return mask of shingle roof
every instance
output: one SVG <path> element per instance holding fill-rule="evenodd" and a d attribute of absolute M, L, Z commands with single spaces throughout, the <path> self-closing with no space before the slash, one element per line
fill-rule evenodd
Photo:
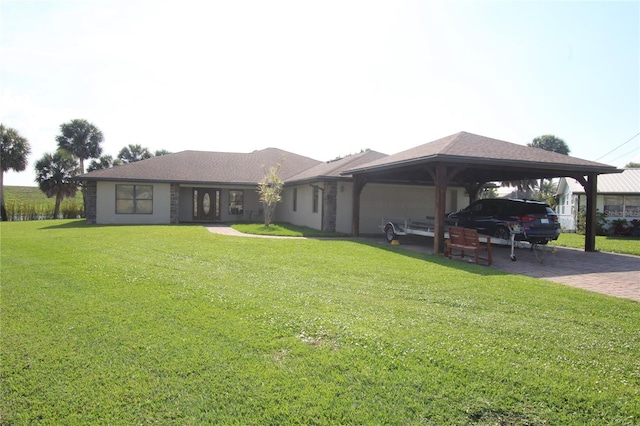
<path fill-rule="evenodd" d="M 280 163 L 279 175 L 283 180 L 311 168 L 322 162 L 275 148 L 269 148 L 248 153 L 237 153 L 194 151 L 186 151 L 155 157 L 141 161 L 87 173 L 78 178 L 85 180 L 110 180 L 149 181 L 179 183 L 215 183 L 256 184 L 263 178 L 265 169 Z"/>
<path fill-rule="evenodd" d="M 403 165 L 417 164 L 432 161 L 465 162 L 476 164 L 492 164 L 495 168 L 502 164 L 509 164 L 524 168 L 531 168 L 538 167 L 542 164 L 546 167 L 561 168 L 566 165 L 571 166 L 575 169 L 596 170 L 616 170 L 615 167 L 540 149 L 525 146 L 465 132 L 460 132 L 378 160 L 346 172 L 370 171 L 377 169 L 383 169 Z"/>
<path fill-rule="evenodd" d="M 347 179 L 351 175 L 344 175 L 343 172 L 348 169 L 355 168 L 367 163 L 386 157 L 388 155 L 378 152 L 369 150 L 358 154 L 352 155 L 336 160 L 321 163 L 286 180 L 287 183 L 315 180 L 319 178 Z"/>
<path fill-rule="evenodd" d="M 603 194 L 636 194 L 640 195 L 640 169 L 625 169 L 622 173 L 616 174 L 605 174 L 598 177 L 597 184 L 597 192 Z M 566 185 L 568 185 L 573 193 L 585 193 L 584 187 L 578 182 L 571 178 L 566 178 Z"/>

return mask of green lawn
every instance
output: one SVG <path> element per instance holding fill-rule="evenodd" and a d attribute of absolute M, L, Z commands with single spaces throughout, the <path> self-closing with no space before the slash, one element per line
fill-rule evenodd
<path fill-rule="evenodd" d="M 1 267 L 0 424 L 333 424 L 502 424 L 529 425 L 640 424 L 640 304 L 535 279 L 505 274 L 489 268 L 416 253 L 392 245 L 341 240 L 311 239 L 280 240 L 227 237 L 213 234 L 200 226 L 89 226 L 80 221 L 3 222 L 1 226 Z"/>
<path fill-rule="evenodd" d="M 322 237 L 345 237 L 345 235 L 337 232 L 326 232 L 307 227 L 294 225 L 286 223 L 279 223 L 272 224 L 268 227 L 263 224 L 249 223 L 236 223 L 229 225 L 233 228 L 240 232 L 250 234 L 276 236 L 303 237 L 317 238 Z"/>
<path fill-rule="evenodd" d="M 607 252 L 628 254 L 640 256 L 640 237 L 601 236 L 596 236 L 596 249 L 602 251 Z M 560 246 L 583 249 L 585 244 L 585 236 L 583 235 L 572 233 L 562 233 L 558 239 L 558 240 L 551 243 Z"/>

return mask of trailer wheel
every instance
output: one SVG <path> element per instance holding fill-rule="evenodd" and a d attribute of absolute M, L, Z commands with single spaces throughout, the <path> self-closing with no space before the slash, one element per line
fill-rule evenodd
<path fill-rule="evenodd" d="M 515 262 L 517 260 L 516 256 L 512 254 L 511 256 L 510 254 L 510 258 L 512 262 L 513 261 Z"/>
<path fill-rule="evenodd" d="M 500 226 L 495 229 L 494 234 L 495 237 L 501 239 L 505 240 L 509 240 L 511 238 L 509 230 L 507 228 Z"/>
<path fill-rule="evenodd" d="M 397 239 L 397 235 L 394 232 L 393 226 L 391 225 L 387 225 L 385 228 L 385 235 L 388 242 L 390 243 L 394 240 Z"/>

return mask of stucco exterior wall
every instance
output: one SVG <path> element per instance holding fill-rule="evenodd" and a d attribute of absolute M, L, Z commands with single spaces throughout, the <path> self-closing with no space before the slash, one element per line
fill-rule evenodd
<path fill-rule="evenodd" d="M 435 211 L 435 191 L 434 187 L 400 185 L 366 184 L 361 195 L 360 218 L 360 231 L 363 235 L 381 233 L 382 218 L 404 218 L 418 220 L 424 220 L 426 216 L 433 216 Z M 307 184 L 294 187 L 286 187 L 283 192 L 282 202 L 278 206 L 277 220 L 321 230 L 321 222 L 322 200 L 320 200 L 318 213 L 312 213 L 312 200 L 313 188 Z M 336 196 L 337 211 L 336 216 L 336 231 L 348 234 L 352 233 L 353 186 L 352 182 L 338 182 Z M 468 200 L 462 188 L 448 188 L 446 212 L 456 211 L 468 205 Z M 297 211 L 293 212 L 293 188 L 297 188 Z"/>
<path fill-rule="evenodd" d="M 352 201 L 353 193 L 353 184 L 349 181 L 344 183 L 338 183 L 337 192 L 337 204 L 336 227 L 336 231 L 347 234 L 352 234 L 352 217 L 353 205 Z"/>
<path fill-rule="evenodd" d="M 309 227 L 315 229 L 321 229 L 322 223 L 322 193 L 319 193 L 318 210 L 315 214 L 313 211 L 313 188 L 309 185 L 299 185 L 297 186 L 285 187 L 282 193 L 282 200 L 276 208 L 276 221 L 287 222 L 296 225 Z M 296 211 L 293 211 L 294 199 L 294 188 L 297 189 L 297 194 Z M 341 208 L 338 204 L 338 210 Z"/>
<path fill-rule="evenodd" d="M 116 182 L 97 181 L 96 214 L 96 224 L 170 224 L 171 196 L 171 188 L 169 183 L 153 183 L 153 214 L 116 214 Z M 142 183 L 130 182 L 118 182 L 118 184 L 122 184 L 137 185 Z"/>
<path fill-rule="evenodd" d="M 382 220 L 391 218 L 423 221 L 428 216 L 433 217 L 435 213 L 435 188 L 431 186 L 420 186 L 373 184 L 367 184 L 362 191 L 360 209 L 360 234 L 367 234 L 381 233 Z M 462 188 L 447 188 L 446 212 L 456 211 L 468 205 L 468 199 Z"/>

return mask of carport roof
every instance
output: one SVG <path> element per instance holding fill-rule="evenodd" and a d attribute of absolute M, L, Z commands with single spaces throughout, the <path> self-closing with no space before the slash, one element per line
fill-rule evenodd
<path fill-rule="evenodd" d="M 405 151 L 382 158 L 353 169 L 347 170 L 343 174 L 370 175 L 382 180 L 421 181 L 432 181 L 430 174 L 426 172 L 426 166 L 442 163 L 462 168 L 453 180 L 458 182 L 505 181 L 571 176 L 583 176 L 589 174 L 617 173 L 622 171 L 612 166 L 581 159 L 541 149 L 529 147 L 466 132 L 460 132 Z"/>

